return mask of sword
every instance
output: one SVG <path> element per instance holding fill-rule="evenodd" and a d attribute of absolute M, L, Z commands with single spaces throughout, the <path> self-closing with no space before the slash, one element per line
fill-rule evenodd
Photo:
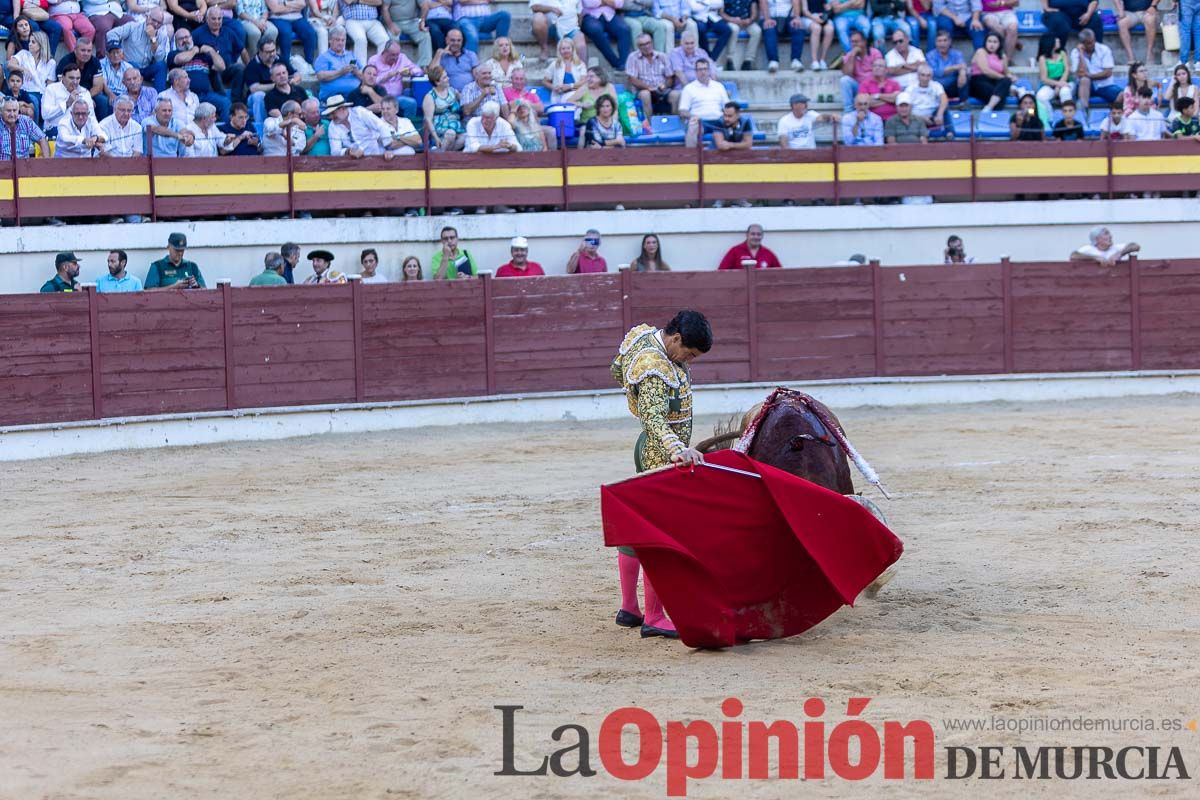
<path fill-rule="evenodd" d="M 701 466 L 705 466 L 714 469 L 742 475 L 755 478 L 762 479 L 760 474 L 723 465 L 715 464 L 706 461 L 701 463 Z"/>

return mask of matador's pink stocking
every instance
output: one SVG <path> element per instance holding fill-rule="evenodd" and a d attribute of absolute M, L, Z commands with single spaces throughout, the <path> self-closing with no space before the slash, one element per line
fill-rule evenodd
<path fill-rule="evenodd" d="M 621 597 L 621 610 L 625 611 L 637 616 L 642 616 L 638 602 L 638 582 L 640 570 L 640 563 L 636 557 L 619 552 L 618 557 Z M 649 602 L 649 594 L 646 601 Z"/>
<path fill-rule="evenodd" d="M 663 630 L 674 631 L 675 626 L 666 615 L 658 596 L 647 577 L 644 581 L 645 607 L 645 625 Z"/>

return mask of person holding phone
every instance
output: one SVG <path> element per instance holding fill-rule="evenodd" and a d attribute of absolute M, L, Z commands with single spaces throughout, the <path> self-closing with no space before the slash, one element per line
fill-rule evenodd
<path fill-rule="evenodd" d="M 431 267 L 434 280 L 454 280 L 461 277 L 466 278 L 476 277 L 477 272 L 476 263 L 468 250 L 460 246 L 457 229 L 446 225 L 440 232 L 441 248 L 432 256 Z"/>
<path fill-rule="evenodd" d="M 600 273 L 607 272 L 607 265 L 605 259 L 597 253 L 601 242 L 600 232 L 594 229 L 589 229 L 578 247 L 569 257 L 566 267 L 566 273 L 571 274 Z"/>
<path fill-rule="evenodd" d="M 187 242 L 185 234 L 178 232 L 169 234 L 167 255 L 151 264 L 144 285 L 145 290 L 175 290 L 201 288 L 206 288 L 205 282 L 199 267 L 195 262 L 184 259 Z"/>

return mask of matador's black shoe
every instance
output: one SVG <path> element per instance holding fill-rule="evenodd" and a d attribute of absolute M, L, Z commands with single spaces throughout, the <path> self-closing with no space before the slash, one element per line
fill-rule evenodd
<path fill-rule="evenodd" d="M 678 639 L 680 634 L 675 630 L 671 630 L 644 624 L 641 627 L 641 638 L 660 637 L 664 637 L 674 639 Z"/>
<path fill-rule="evenodd" d="M 617 612 L 615 620 L 616 624 L 621 627 L 632 628 L 642 626 L 644 621 L 643 617 L 621 609 Z"/>

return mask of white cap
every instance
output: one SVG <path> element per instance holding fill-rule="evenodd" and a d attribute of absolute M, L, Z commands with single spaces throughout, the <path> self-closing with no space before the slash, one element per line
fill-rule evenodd
<path fill-rule="evenodd" d="M 906 104 L 911 105 L 911 97 L 910 93 L 906 92 L 902 92 L 898 94 L 896 101 L 896 105 Z"/>
<path fill-rule="evenodd" d="M 510 248 L 521 248 L 528 249 L 529 246 L 527 238 L 522 236 L 518 236 L 511 239 Z"/>

